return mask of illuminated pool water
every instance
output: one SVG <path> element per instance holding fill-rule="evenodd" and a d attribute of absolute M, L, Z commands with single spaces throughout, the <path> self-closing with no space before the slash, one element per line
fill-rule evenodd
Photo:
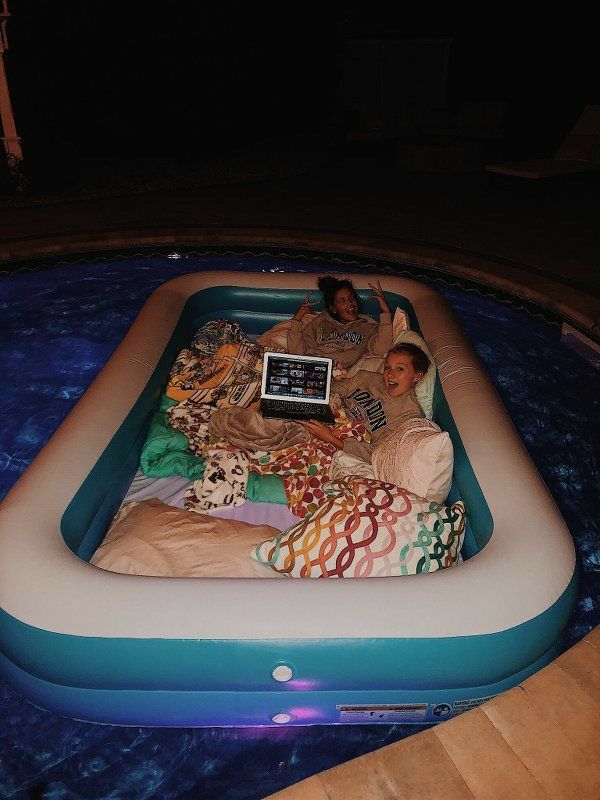
<path fill-rule="evenodd" d="M 411 726 L 289 728 L 284 730 L 242 729 L 161 730 L 97 726 L 64 719 L 31 706 L 0 682 L 3 703 L 0 712 L 0 797 L 23 796 L 19 793 L 36 786 L 47 797 L 88 797 L 187 798 L 259 798 L 326 768 L 392 742 L 419 729 Z M 0 498 L 5 494 L 76 402 L 123 337 L 148 295 L 164 281 L 188 272 L 210 269 L 329 272 L 333 264 L 308 260 L 245 256 L 172 258 L 160 255 L 66 265 L 34 271 L 21 271 L 0 277 L 0 362 L 2 427 L 0 434 Z M 570 625 L 567 645 L 579 639 L 600 621 L 597 603 L 599 565 L 597 507 L 600 378 L 597 371 L 579 355 L 560 343 L 560 328 L 484 296 L 439 282 L 435 283 L 458 315 L 484 363 L 516 427 L 558 505 L 573 536 L 583 568 L 578 605 Z M 523 520 L 523 535 L 527 536 L 527 520 Z"/>

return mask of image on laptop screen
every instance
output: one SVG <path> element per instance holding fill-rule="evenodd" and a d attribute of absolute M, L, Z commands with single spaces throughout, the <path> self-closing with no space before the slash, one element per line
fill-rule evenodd
<path fill-rule="evenodd" d="M 266 353 L 263 373 L 262 398 L 294 400 L 322 403 L 328 402 L 331 377 L 332 361 L 328 359 L 305 356 L 295 356 L 284 354 Z"/>

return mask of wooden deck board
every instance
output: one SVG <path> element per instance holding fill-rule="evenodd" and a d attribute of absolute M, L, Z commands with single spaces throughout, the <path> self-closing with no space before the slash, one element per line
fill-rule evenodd
<path fill-rule="evenodd" d="M 437 736 L 431 730 L 381 749 L 376 753 L 389 777 L 396 789 L 398 798 L 409 800 L 468 800 L 474 800 L 474 796 Z"/>
<path fill-rule="evenodd" d="M 575 681 L 554 662 L 532 678 L 525 681 L 522 685 L 529 701 L 547 714 L 564 732 L 577 747 L 590 758 L 597 758 L 600 751 L 600 720 L 596 714 L 590 712 L 595 705 L 593 699 L 580 684 Z"/>
<path fill-rule="evenodd" d="M 279 800 L 468 800 L 600 800 L 600 723 L 598 716 L 600 693 L 600 626 L 583 640 L 535 675 L 480 707 L 414 736 L 324 772 L 272 796 Z"/>
<path fill-rule="evenodd" d="M 398 795 L 394 786 L 386 773 L 376 752 L 358 758 L 339 766 L 326 771 L 319 776 L 329 800 L 366 800 L 366 798 L 377 798 L 381 800 L 396 800 Z"/>
<path fill-rule="evenodd" d="M 593 642 L 584 638 L 576 647 L 571 649 L 560 656 L 555 663 L 579 684 L 584 691 L 592 697 L 595 703 L 600 703 L 600 680 L 599 657 L 598 649 Z"/>
<path fill-rule="evenodd" d="M 478 800 L 548 800 L 548 796 L 507 742 L 481 709 L 476 709 L 471 712 L 441 725 L 434 729 L 434 734 L 438 736 L 474 796 Z"/>
<path fill-rule="evenodd" d="M 594 787 L 600 786 L 600 775 L 597 764 L 590 760 L 570 739 L 544 708 L 530 702 L 522 687 L 518 687 L 504 693 L 486 705 L 482 710 L 506 742 L 514 754 L 524 765 L 549 797 L 555 800 L 578 800 L 594 797 Z"/>
<path fill-rule="evenodd" d="M 594 629 L 582 640 L 593 646 L 598 650 L 600 649 L 600 625 Z"/>
<path fill-rule="evenodd" d="M 330 800 L 318 775 L 312 776 L 294 785 L 280 791 L 270 796 L 269 800 Z"/>

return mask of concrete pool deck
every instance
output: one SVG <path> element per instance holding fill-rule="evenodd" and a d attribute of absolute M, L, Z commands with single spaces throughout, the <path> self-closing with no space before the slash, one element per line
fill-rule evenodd
<path fill-rule="evenodd" d="M 520 186 L 486 193 L 485 176 L 405 173 L 367 159 L 356 159 L 339 164 L 321 166 L 306 174 L 268 181 L 205 185 L 183 190 L 128 193 L 115 189 L 107 196 L 86 199 L 67 194 L 55 197 L 6 199 L 0 206 L 0 267 L 11 268 L 18 262 L 80 252 L 166 245 L 259 245 L 352 253 L 365 258 L 393 258 L 494 286 L 546 308 L 597 339 L 600 334 L 600 181 L 554 187 L 541 204 Z"/>

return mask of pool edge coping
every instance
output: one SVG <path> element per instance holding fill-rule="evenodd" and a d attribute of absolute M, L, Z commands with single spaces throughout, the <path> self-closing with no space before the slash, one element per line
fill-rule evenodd
<path fill-rule="evenodd" d="M 0 267 L 42 258 L 135 247 L 188 245 L 274 246 L 333 252 L 346 255 L 395 261 L 474 281 L 484 286 L 496 288 L 549 310 L 594 339 L 600 334 L 600 300 L 595 298 L 592 287 L 576 288 L 558 276 L 535 267 L 484 254 L 458 251 L 438 245 L 419 244 L 400 238 L 396 239 L 347 235 L 339 232 L 292 228 L 197 226 L 153 226 L 108 231 L 96 230 L 83 233 L 63 233 L 52 236 L 35 236 L 5 241 L 0 245 Z"/>

